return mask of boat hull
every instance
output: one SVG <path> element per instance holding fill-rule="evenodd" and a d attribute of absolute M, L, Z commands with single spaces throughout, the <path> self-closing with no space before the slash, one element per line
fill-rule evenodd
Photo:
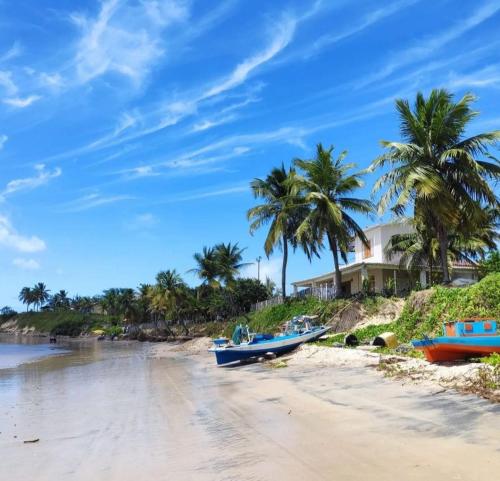
<path fill-rule="evenodd" d="M 273 353 L 277 356 L 292 351 L 302 344 L 317 339 L 330 329 L 328 328 L 317 329 L 317 330 L 299 335 L 277 337 L 266 341 L 253 344 L 243 344 L 236 346 L 232 346 L 220 347 L 209 350 L 215 353 L 218 366 L 222 365 L 262 356 L 269 353 Z"/>
<path fill-rule="evenodd" d="M 413 346 L 418 350 L 422 351 L 429 362 L 440 362 L 453 361 L 466 358 L 487 356 L 493 353 L 500 353 L 500 336 L 495 336 L 488 336 L 471 338 L 457 337 L 440 337 L 433 339 L 427 339 L 420 341 L 412 341 Z"/>

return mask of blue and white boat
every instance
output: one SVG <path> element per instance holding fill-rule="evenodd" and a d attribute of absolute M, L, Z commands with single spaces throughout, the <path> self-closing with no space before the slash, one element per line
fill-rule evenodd
<path fill-rule="evenodd" d="M 331 328 L 328 326 L 313 326 L 310 321 L 316 316 L 298 316 L 285 324 L 281 333 L 277 335 L 253 333 L 250 332 L 248 326 L 237 326 L 234 333 L 231 341 L 223 338 L 214 340 L 214 347 L 209 350 L 215 353 L 218 365 L 226 364 L 271 354 L 280 355 L 293 350 L 302 344 L 317 339 L 326 333 Z"/>

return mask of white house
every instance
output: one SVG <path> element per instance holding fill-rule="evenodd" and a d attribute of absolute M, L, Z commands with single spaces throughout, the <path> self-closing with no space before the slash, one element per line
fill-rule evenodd
<path fill-rule="evenodd" d="M 412 232 L 412 227 L 408 223 L 398 222 L 374 225 L 364 230 L 366 236 L 368 240 L 368 246 L 364 245 L 358 237 L 354 241 L 354 257 L 353 261 L 341 267 L 343 293 L 347 295 L 354 294 L 362 290 L 363 280 L 368 280 L 370 291 L 381 293 L 388 284 L 392 283 L 397 293 L 403 293 L 410 290 L 412 282 L 419 281 L 422 287 L 426 287 L 430 282 L 428 269 L 423 267 L 416 279 L 411 280 L 409 272 L 405 269 L 400 268 L 399 264 L 400 256 L 394 256 L 389 260 L 383 251 L 393 235 Z M 320 297 L 330 297 L 333 287 L 334 271 L 316 277 L 297 281 L 292 283 L 294 287 L 294 294 L 298 295 L 302 292 L 313 292 Z M 464 278 L 470 280 L 477 280 L 477 269 L 473 264 L 463 263 L 457 263 L 452 266 L 451 274 L 452 280 Z M 438 266 L 433 269 L 438 271 Z"/>

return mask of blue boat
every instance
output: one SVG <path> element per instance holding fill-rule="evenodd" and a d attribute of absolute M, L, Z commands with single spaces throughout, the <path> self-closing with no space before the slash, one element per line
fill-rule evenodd
<path fill-rule="evenodd" d="M 495 353 L 500 353 L 500 333 L 498 329 L 496 320 L 489 318 L 467 318 L 459 321 L 449 322 L 445 322 L 443 326 L 443 335 L 432 339 L 428 338 L 412 341 L 413 346 L 418 350 L 422 351 L 428 361 L 435 362 L 454 361 L 460 359 L 485 356 Z"/>
<path fill-rule="evenodd" d="M 327 332 L 331 328 L 327 326 L 312 326 L 311 323 L 313 316 L 299 316 L 286 323 L 283 328 L 283 332 L 277 335 L 270 334 L 250 333 L 248 326 L 237 326 L 234 333 L 231 341 L 223 338 L 214 340 L 214 347 L 209 350 L 215 353 L 218 366 L 219 365 L 231 363 L 271 354 L 280 355 L 293 350 L 302 344 L 317 339 Z"/>

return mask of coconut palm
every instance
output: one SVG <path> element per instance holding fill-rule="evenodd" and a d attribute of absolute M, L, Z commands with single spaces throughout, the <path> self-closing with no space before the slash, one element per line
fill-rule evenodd
<path fill-rule="evenodd" d="M 32 291 L 34 299 L 34 303 L 37 309 L 38 310 L 43 304 L 49 300 L 50 296 L 49 292 L 51 291 L 46 288 L 46 286 L 43 282 L 39 282 L 33 287 Z"/>
<path fill-rule="evenodd" d="M 60 291 L 54 294 L 50 299 L 49 304 L 52 309 L 69 309 L 71 300 L 68 296 L 68 292 L 64 290 L 60 290 Z"/>
<path fill-rule="evenodd" d="M 24 304 L 26 304 L 26 310 L 28 313 L 29 307 L 35 300 L 32 289 L 28 287 L 23 287 L 20 292 L 18 299 Z"/>
<path fill-rule="evenodd" d="M 212 287 L 217 287 L 220 285 L 217 279 L 219 275 L 219 269 L 217 255 L 214 248 L 203 247 L 202 253 L 195 253 L 193 256 L 198 266 L 188 271 L 197 274 L 198 277 L 203 280 L 203 284 Z"/>
<path fill-rule="evenodd" d="M 282 295 L 286 298 L 286 272 L 288 260 L 288 250 L 290 245 L 295 249 L 297 245 L 297 239 L 295 233 L 298 227 L 307 214 L 307 208 L 300 197 L 300 192 L 291 181 L 295 171 L 292 167 L 288 172 L 283 165 L 278 168 L 273 168 L 265 179 L 254 179 L 250 184 L 255 198 L 262 199 L 263 203 L 248 210 L 247 217 L 251 222 L 250 229 L 251 234 L 265 225 L 270 225 L 264 244 L 264 251 L 268 259 L 276 247 L 283 251 L 281 285 Z M 317 252 L 317 246 L 311 242 L 302 242 L 301 245 L 309 258 Z"/>
<path fill-rule="evenodd" d="M 165 315 L 173 316 L 172 317 L 175 321 L 178 313 L 177 311 L 179 303 L 183 296 L 184 291 L 187 287 L 179 274 L 175 270 L 160 271 L 156 277 L 156 295 L 164 298 L 161 304 L 163 306 Z"/>
<path fill-rule="evenodd" d="M 367 214 L 372 212 L 374 207 L 371 201 L 350 196 L 354 191 L 362 187 L 361 173 L 349 173 L 356 165 L 352 163 L 347 164 L 343 162 L 348 152 L 344 151 L 334 160 L 332 156 L 333 146 L 325 150 L 320 142 L 317 146 L 315 158 L 310 160 L 295 159 L 295 164 L 303 173 L 303 175 L 295 175 L 293 181 L 304 194 L 304 200 L 310 210 L 299 226 L 296 234 L 299 240 L 311 235 L 315 242 L 323 243 L 323 238 L 328 239 L 328 244 L 333 256 L 335 274 L 334 283 L 334 291 L 336 298 L 342 294 L 341 275 L 339 264 L 339 253 L 345 263 L 353 238 L 357 235 L 366 246 L 368 242 L 362 229 L 348 212 Z"/>
<path fill-rule="evenodd" d="M 222 243 L 215 245 L 215 254 L 219 280 L 224 282 L 226 286 L 230 286 L 232 284 L 242 268 L 251 264 L 242 262 L 243 257 L 243 253 L 247 248 L 239 248 L 238 243 L 232 244 L 230 241 L 228 244 Z"/>
<path fill-rule="evenodd" d="M 382 145 L 387 151 L 372 163 L 371 170 L 389 165 L 392 169 L 380 177 L 374 187 L 374 193 L 387 186 L 379 202 L 379 208 L 381 212 L 390 206 L 397 215 L 403 215 L 410 204 L 413 208 L 414 217 L 419 217 L 424 212 L 438 238 L 440 251 L 440 263 L 445 284 L 450 280 L 447 255 L 449 233 L 460 224 L 463 213 L 473 218 L 481 215 L 482 203 L 498 206 L 498 200 L 487 180 L 500 178 L 500 165 L 489 153 L 487 148 L 500 140 L 500 131 L 486 132 L 465 139 L 465 133 L 469 123 L 479 113 L 472 110 L 471 105 L 476 98 L 468 93 L 457 102 L 453 101 L 453 95 L 445 90 L 433 90 L 427 99 L 419 92 L 412 110 L 407 100 L 400 99 L 396 101 L 396 108 L 399 114 L 402 142 L 382 141 Z M 487 158 L 491 161 L 481 160 L 477 157 Z"/>

